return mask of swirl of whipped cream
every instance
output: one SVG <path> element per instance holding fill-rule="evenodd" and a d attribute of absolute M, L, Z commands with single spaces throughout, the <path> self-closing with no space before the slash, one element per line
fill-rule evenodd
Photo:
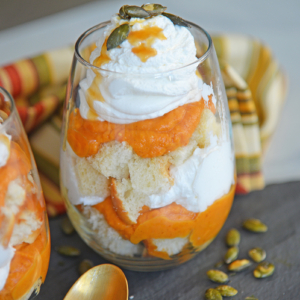
<path fill-rule="evenodd" d="M 194 38 L 187 28 L 175 25 L 167 18 L 161 15 L 148 19 L 137 19 L 133 18 L 129 21 L 123 20 L 117 16 L 113 16 L 110 25 L 96 44 L 97 48 L 91 54 L 90 60 L 91 64 L 100 56 L 102 45 L 113 29 L 126 22 L 132 25 L 131 32 L 154 26 L 161 28 L 166 39 L 156 39 L 151 46 L 158 53 L 144 62 L 132 52 L 133 46 L 127 39 L 118 47 L 107 52 L 110 61 L 102 65 L 98 71 L 101 76 L 101 81 L 96 81 L 94 71 L 88 69 L 86 78 L 81 81 L 79 90 L 80 104 L 80 112 L 83 118 L 87 119 L 90 107 L 86 99 L 86 92 L 93 84 L 97 84 L 103 99 L 93 99 L 92 105 L 98 120 L 121 124 L 126 124 L 147 119 L 157 118 L 178 107 L 191 102 L 199 101 L 202 97 L 208 101 L 208 95 L 213 94 L 212 88 L 204 83 L 196 74 L 196 64 L 187 66 L 197 61 Z"/>

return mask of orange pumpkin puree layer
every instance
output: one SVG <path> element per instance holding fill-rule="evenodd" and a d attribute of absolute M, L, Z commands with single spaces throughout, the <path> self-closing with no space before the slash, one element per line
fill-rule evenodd
<path fill-rule="evenodd" d="M 113 204 L 111 197 L 108 197 L 102 202 L 93 206 L 96 209 L 103 214 L 108 224 L 118 232 L 124 238 L 130 240 L 132 243 L 137 244 L 142 241 L 145 241 L 145 245 L 149 246 L 148 251 L 150 250 L 151 255 L 166 258 L 166 254 L 157 253 L 155 245 L 151 244 L 151 239 L 170 239 L 178 237 L 183 238 L 189 236 L 189 240 L 194 247 L 197 248 L 215 237 L 223 225 L 229 213 L 234 196 L 235 188 L 234 184 L 228 193 L 216 201 L 203 212 L 199 213 L 190 212 L 180 205 L 173 203 L 164 207 L 150 210 L 144 207 L 138 219 L 136 224 L 128 224 L 123 221 L 115 210 Z"/>
<path fill-rule="evenodd" d="M 75 109 L 70 115 L 69 127 L 67 135 L 68 141 L 74 152 L 81 157 L 87 157 L 95 154 L 99 151 L 101 144 L 115 140 L 121 142 L 125 141 L 131 146 L 137 155 L 144 158 L 149 158 L 163 155 L 180 147 L 187 145 L 200 120 L 201 114 L 204 108 L 208 108 L 214 111 L 214 105 L 211 100 L 207 103 L 202 99 L 199 101 L 181 106 L 158 118 L 141 121 L 129 124 L 116 124 L 105 121 L 87 120 L 82 118 L 78 109 Z"/>
<path fill-rule="evenodd" d="M 12 141 L 10 147 L 10 155 L 6 165 L 0 168 L 0 213 L 1 243 L 5 248 L 8 244 L 13 231 L 14 225 L 22 222 L 21 212 L 27 210 L 34 212 L 36 219 L 42 222 L 41 228 L 35 231 L 31 236 L 35 241 L 30 244 L 24 242 L 14 247 L 16 251 L 10 265 L 10 271 L 5 285 L 0 294 L 0 300 L 6 300 L 19 299 L 29 291 L 36 281 L 40 278 L 44 281 L 47 272 L 50 255 L 50 241 L 47 235 L 45 223 L 46 221 L 44 201 L 37 193 L 37 188 L 34 182 L 29 179 L 28 174 L 32 168 L 28 155 L 22 150 L 18 144 Z M 17 179 L 25 191 L 25 199 L 23 205 L 20 206 L 19 213 L 14 215 L 7 215 L 1 214 L 1 209 L 5 204 L 5 197 L 9 183 Z"/>
<path fill-rule="evenodd" d="M 43 224 L 42 226 L 40 234 L 32 244 L 23 243 L 15 247 L 16 251 L 10 265 L 10 272 L 5 285 L 3 289 L 0 293 L 0 300 L 16 300 L 27 294 L 40 277 L 43 283 L 47 273 L 50 255 L 50 240 L 47 234 L 45 226 Z"/>

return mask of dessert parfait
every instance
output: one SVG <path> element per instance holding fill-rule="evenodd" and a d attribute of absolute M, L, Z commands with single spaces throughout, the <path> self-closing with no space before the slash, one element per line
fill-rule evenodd
<path fill-rule="evenodd" d="M 78 232 L 88 244 L 106 258 L 126 268 L 146 271 L 171 267 L 188 259 L 208 245 L 218 233 L 226 219 L 231 207 L 235 189 L 234 162 L 227 100 L 214 49 L 209 36 L 203 29 L 174 15 L 165 12 L 166 8 L 158 4 L 146 4 L 141 7 L 124 5 L 108 22 L 99 24 L 83 34 L 76 43 L 74 60 L 69 83 L 64 119 L 61 158 L 61 188 L 66 201 L 68 213 Z"/>
<path fill-rule="evenodd" d="M 34 292 L 38 293 L 41 285 L 44 281 L 46 276 L 50 255 L 50 244 L 47 218 L 45 212 L 45 205 L 34 161 L 31 154 L 26 136 L 21 124 L 13 103 L 7 92 L 0 88 L 0 300 L 27 300 Z"/>

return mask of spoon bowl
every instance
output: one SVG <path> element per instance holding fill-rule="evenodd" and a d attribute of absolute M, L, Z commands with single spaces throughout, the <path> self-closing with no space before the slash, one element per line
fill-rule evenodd
<path fill-rule="evenodd" d="M 69 291 L 63 300 L 116 300 L 114 299 L 123 300 L 128 300 L 128 285 L 127 280 L 124 274 L 121 269 L 111 264 L 103 264 L 94 267 L 89 270 L 82 275 L 74 284 Z"/>

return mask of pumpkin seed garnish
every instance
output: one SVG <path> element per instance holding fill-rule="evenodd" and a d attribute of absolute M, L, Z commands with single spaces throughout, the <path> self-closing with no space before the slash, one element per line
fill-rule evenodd
<path fill-rule="evenodd" d="M 222 300 L 223 298 L 221 294 L 218 290 L 211 288 L 207 290 L 205 294 L 205 298 L 208 300 Z"/>
<path fill-rule="evenodd" d="M 78 272 L 79 270 L 80 275 L 82 275 L 83 274 L 94 266 L 93 262 L 87 259 L 84 259 L 79 265 Z"/>
<path fill-rule="evenodd" d="M 233 228 L 229 230 L 226 236 L 226 242 L 227 246 L 231 247 L 234 246 L 238 246 L 240 242 L 240 234 L 238 230 L 234 228 Z"/>
<path fill-rule="evenodd" d="M 54 249 L 60 254 L 66 256 L 74 257 L 75 256 L 79 256 L 81 252 L 80 251 L 80 250 L 74 247 L 70 246 L 59 246 Z"/>
<path fill-rule="evenodd" d="M 249 219 L 243 222 L 243 228 L 244 228 L 249 231 L 255 232 L 257 233 L 266 232 L 268 228 L 267 227 L 266 225 L 259 220 L 257 219 Z"/>
<path fill-rule="evenodd" d="M 164 12 L 164 11 L 168 8 L 159 4 L 147 3 L 149 4 L 143 4 L 141 7 L 148 12 L 153 16 L 155 16 L 160 14 Z"/>
<path fill-rule="evenodd" d="M 130 6 L 126 5 L 125 7 L 124 5 L 124 11 L 126 14 L 127 15 L 134 18 L 147 18 L 151 16 L 150 13 L 141 7 L 137 6 Z"/>
<path fill-rule="evenodd" d="M 125 7 L 129 5 L 124 5 L 120 8 L 119 12 L 119 16 L 123 19 L 128 19 L 126 20 L 130 19 L 130 16 L 127 15 L 125 11 Z"/>
<path fill-rule="evenodd" d="M 215 289 L 219 291 L 220 292 L 222 296 L 227 297 L 235 296 L 238 292 L 237 290 L 230 286 L 226 285 L 221 285 L 215 288 Z"/>
<path fill-rule="evenodd" d="M 228 270 L 230 271 L 239 272 L 249 267 L 252 263 L 247 259 L 243 259 L 241 260 L 237 260 L 228 265 Z"/>
<path fill-rule="evenodd" d="M 162 15 L 168 18 L 172 21 L 174 25 L 178 25 L 184 27 L 190 27 L 190 25 L 181 18 L 175 15 L 168 13 L 162 13 Z"/>
<path fill-rule="evenodd" d="M 275 267 L 272 263 L 266 262 L 262 262 L 257 266 L 253 272 L 254 276 L 254 277 L 259 278 L 265 278 L 270 276 L 274 273 L 275 269 Z"/>
<path fill-rule="evenodd" d="M 207 270 L 207 275 L 210 280 L 214 282 L 220 283 L 224 283 L 228 281 L 228 275 L 225 273 L 219 270 L 209 270 L 208 272 Z"/>
<path fill-rule="evenodd" d="M 261 248 L 257 247 L 255 248 L 254 248 L 250 250 L 249 250 L 248 254 L 253 261 L 259 263 L 263 261 L 266 257 L 266 251 Z"/>
<path fill-rule="evenodd" d="M 130 30 L 129 24 L 123 24 L 113 30 L 109 37 L 107 41 L 107 51 L 111 50 L 111 49 L 115 48 L 120 45 L 120 44 L 126 40 Z"/>
<path fill-rule="evenodd" d="M 60 226 L 63 232 L 67 235 L 71 235 L 75 230 L 72 224 L 67 216 L 61 221 Z"/>
<path fill-rule="evenodd" d="M 230 264 L 232 262 L 237 259 L 239 252 L 239 248 L 237 247 L 232 247 L 230 248 L 229 248 L 224 257 L 224 261 L 226 264 Z"/>

